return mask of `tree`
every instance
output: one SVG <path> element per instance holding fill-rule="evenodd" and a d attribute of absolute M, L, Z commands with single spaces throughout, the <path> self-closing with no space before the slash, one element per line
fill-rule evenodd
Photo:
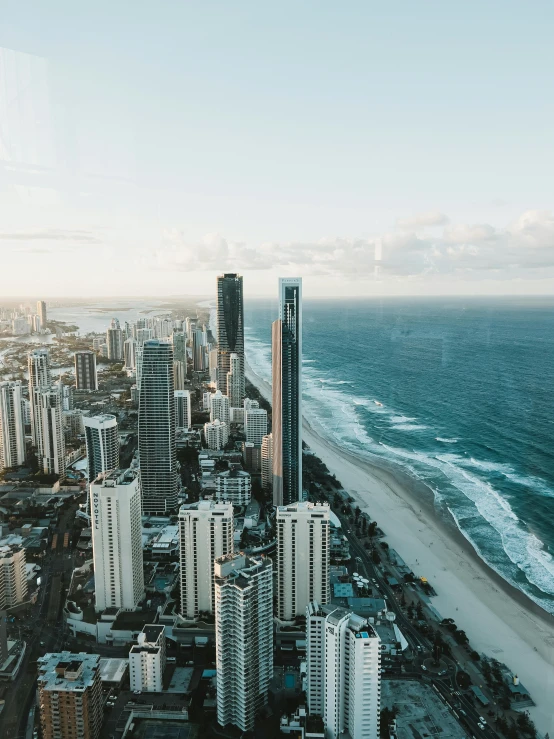
<path fill-rule="evenodd" d="M 473 650 L 470 655 L 472 660 L 476 662 L 477 662 L 480 660 L 480 656 L 478 652 L 474 650 Z"/>
<path fill-rule="evenodd" d="M 454 638 L 458 644 L 465 644 L 469 642 L 468 638 L 465 632 L 465 631 L 457 629 L 453 634 Z"/>
<path fill-rule="evenodd" d="M 459 670 L 456 677 L 458 685 L 462 690 L 467 690 L 472 683 L 470 677 L 468 673 L 462 670 Z"/>
<path fill-rule="evenodd" d="M 507 734 L 508 739 L 518 739 L 518 733 L 516 725 L 513 721 L 509 726 Z"/>
<path fill-rule="evenodd" d="M 337 493 L 335 493 L 333 499 L 333 508 L 337 509 L 338 508 L 340 507 L 341 503 L 341 498 L 339 494 Z"/>
<path fill-rule="evenodd" d="M 381 542 L 381 546 L 383 550 L 387 552 L 389 549 L 389 544 L 386 542 Z"/>
<path fill-rule="evenodd" d="M 371 555 L 372 560 L 373 564 L 377 565 L 380 564 L 381 560 L 380 556 L 376 549 L 373 549 Z"/>
<path fill-rule="evenodd" d="M 369 523 L 368 532 L 369 537 L 373 537 L 375 535 L 377 527 L 377 522 L 373 521 Z"/>
<path fill-rule="evenodd" d="M 422 605 L 420 601 L 418 601 L 416 607 L 416 615 L 418 620 L 422 620 L 423 618 L 423 614 Z"/>

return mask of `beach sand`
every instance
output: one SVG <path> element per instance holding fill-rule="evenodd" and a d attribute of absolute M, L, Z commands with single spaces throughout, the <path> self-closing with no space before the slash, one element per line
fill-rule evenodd
<path fill-rule="evenodd" d="M 473 648 L 504 663 L 517 674 L 537 705 L 528 711 L 541 734 L 554 731 L 554 618 L 529 599 L 526 595 L 506 582 L 480 559 L 471 545 L 456 528 L 440 518 L 422 496 L 417 496 L 403 477 L 358 458 L 326 440 L 304 420 L 304 441 L 322 460 L 360 507 L 376 520 L 386 535 L 386 540 L 398 553 L 417 575 L 425 576 L 439 594 L 431 602 L 442 616 L 454 618 L 458 627 L 465 631 Z M 246 376 L 270 402 L 271 386 L 246 365 Z"/>

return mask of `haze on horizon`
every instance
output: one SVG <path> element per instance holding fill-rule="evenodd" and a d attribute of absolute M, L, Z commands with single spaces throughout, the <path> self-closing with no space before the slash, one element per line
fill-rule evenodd
<path fill-rule="evenodd" d="M 553 5 L 541 0 L 531 6 L 512 2 L 423 3 L 333 2 L 279 3 L 111 3 L 101 0 L 88 7 L 61 0 L 46 4 L 33 0 L 5 4 L 0 35 L 0 290 L 3 297 L 212 295 L 215 275 L 225 270 L 243 273 L 248 296 L 274 295 L 277 276 L 302 275 L 306 297 L 457 294 L 554 294 L 554 100 L 551 94 Z"/>

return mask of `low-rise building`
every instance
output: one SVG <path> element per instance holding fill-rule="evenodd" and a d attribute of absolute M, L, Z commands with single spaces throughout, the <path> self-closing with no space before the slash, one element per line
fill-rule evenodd
<path fill-rule="evenodd" d="M 142 632 L 138 636 L 138 644 L 132 647 L 129 656 L 129 673 L 131 690 L 145 692 L 161 692 L 163 688 L 163 673 L 166 663 L 165 626 L 152 624 L 144 625 Z"/>
<path fill-rule="evenodd" d="M 251 496 L 251 477 L 249 473 L 243 470 L 234 469 L 221 472 L 215 475 L 215 481 L 216 499 L 220 501 L 232 502 L 234 506 L 245 506 L 250 502 Z"/>
<path fill-rule="evenodd" d="M 205 423 L 204 430 L 207 448 L 214 450 L 220 450 L 224 448 L 227 443 L 229 435 L 228 424 L 217 419 L 212 422 Z"/>
<path fill-rule="evenodd" d="M 28 591 L 26 573 L 26 562 L 25 549 L 19 545 L 11 544 L 2 544 L 2 540 L 0 540 L 0 610 L 12 607 L 25 601 Z"/>

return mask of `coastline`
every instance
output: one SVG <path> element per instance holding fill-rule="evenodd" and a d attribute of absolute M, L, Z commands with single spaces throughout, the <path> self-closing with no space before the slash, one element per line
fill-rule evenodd
<path fill-rule="evenodd" d="M 304 441 L 322 460 L 360 507 L 383 527 L 387 541 L 416 573 L 426 577 L 438 592 L 431 602 L 442 616 L 454 618 L 459 627 L 465 630 L 474 649 L 506 663 L 527 688 L 536 704 L 529 712 L 540 733 L 553 732 L 554 718 L 550 705 L 554 682 L 554 617 L 504 579 L 484 562 L 456 526 L 438 516 L 430 500 L 415 495 L 408 475 L 393 472 L 347 452 L 328 441 L 304 419 Z M 271 386 L 256 374 L 246 361 L 245 370 L 249 380 L 271 402 Z"/>

